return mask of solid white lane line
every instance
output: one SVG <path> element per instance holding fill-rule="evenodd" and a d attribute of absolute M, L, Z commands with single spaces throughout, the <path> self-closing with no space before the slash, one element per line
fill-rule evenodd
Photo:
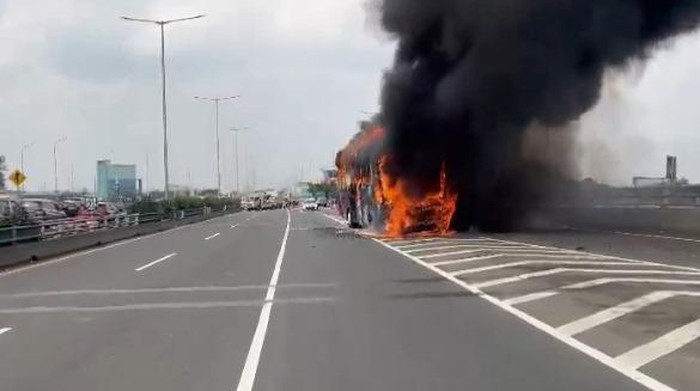
<path fill-rule="evenodd" d="M 488 245 L 498 246 L 503 248 L 520 247 L 525 247 L 518 245 L 507 245 L 499 244 L 491 240 L 484 240 L 484 239 L 465 241 L 458 241 L 447 239 L 443 240 L 438 239 L 428 242 L 424 242 L 413 244 L 397 244 L 399 245 L 389 244 L 394 247 L 402 250 L 403 251 L 410 249 L 429 249 L 429 247 L 434 246 L 452 245 L 459 244 L 465 246 L 490 246 Z"/>
<path fill-rule="evenodd" d="M 178 254 L 176 253 L 172 253 L 165 256 L 147 264 L 135 269 L 135 271 L 139 272 L 157 264 L 176 256 Z"/>
<path fill-rule="evenodd" d="M 627 262 L 588 261 L 558 261 L 536 260 L 530 261 L 523 261 L 509 262 L 501 264 L 475 268 L 466 269 L 452 272 L 453 275 L 457 276 L 471 274 L 508 268 L 513 268 L 523 266 L 540 264 L 547 265 L 545 264 L 560 265 L 592 265 L 615 266 L 633 266 L 638 267 L 639 265 Z"/>
<path fill-rule="evenodd" d="M 467 254 L 471 254 L 481 252 L 486 250 L 471 249 L 469 250 L 464 250 L 452 252 L 441 253 L 433 254 L 418 256 L 419 258 L 424 260 L 434 258 L 445 256 L 460 255 Z"/>
<path fill-rule="evenodd" d="M 535 278 L 568 272 L 590 273 L 611 274 L 643 274 L 676 275 L 700 275 L 700 273 L 694 272 L 673 271 L 665 270 L 625 270 L 617 269 L 613 270 L 607 269 L 588 269 L 566 268 L 555 268 L 542 271 L 527 273 L 516 276 L 476 283 L 474 285 L 479 288 L 489 287 L 499 285 Z"/>
<path fill-rule="evenodd" d="M 632 262 L 640 264 L 648 265 L 659 266 L 680 270 L 700 272 L 700 268 L 670 264 L 659 262 L 654 262 L 642 260 L 623 257 L 605 255 L 583 251 L 578 252 L 581 254 L 597 257 L 595 258 L 603 258 L 613 260 L 619 260 Z M 514 241 L 503 240 L 499 239 L 492 239 L 502 243 L 519 244 L 524 245 L 528 245 L 534 248 L 549 249 L 558 249 L 555 247 L 549 247 Z"/>
<path fill-rule="evenodd" d="M 240 224 L 236 224 L 234 225 L 233 225 L 229 228 L 233 229 L 237 228 Z"/>
<path fill-rule="evenodd" d="M 504 256 L 504 254 L 491 254 L 493 255 L 481 256 L 471 257 L 445 261 L 430 263 L 433 266 L 442 266 L 462 263 L 466 263 L 484 260 L 499 258 Z"/>
<path fill-rule="evenodd" d="M 221 235 L 221 233 L 217 233 L 213 234 L 209 236 L 204 238 L 206 241 L 207 239 L 207 241 L 217 237 Z"/>
<path fill-rule="evenodd" d="M 479 247 L 475 247 L 471 249 L 452 252 L 439 253 L 423 255 L 415 255 L 422 259 L 426 259 L 435 258 L 443 256 L 447 256 L 485 252 L 497 252 L 509 256 L 526 256 L 529 254 L 533 256 L 564 257 L 568 258 L 585 256 L 583 257 L 591 258 L 590 255 L 562 250 L 550 250 L 528 249 L 518 249 L 506 250 L 499 248 Z M 603 257 L 595 257 L 599 259 Z"/>
<path fill-rule="evenodd" d="M 613 231 L 613 233 L 620 235 L 635 237 L 649 238 L 660 239 L 679 241 L 695 243 L 700 243 L 700 240 L 696 239 L 687 238 L 670 236 L 653 234 L 644 234 L 632 233 L 617 231 Z M 605 232 L 604 230 L 600 232 Z"/>
<path fill-rule="evenodd" d="M 689 323 L 662 336 L 653 341 L 635 348 L 615 358 L 618 363 L 629 368 L 637 369 L 655 360 L 667 355 L 700 338 L 700 318 L 696 321 Z"/>
<path fill-rule="evenodd" d="M 427 245 L 434 244 L 437 242 L 464 243 L 470 243 L 474 244 L 485 243 L 491 243 L 495 244 L 499 243 L 493 239 L 481 237 L 467 238 L 457 238 L 441 237 L 418 238 L 388 239 L 384 238 L 379 240 L 388 245 L 398 248 L 406 248 L 407 246 L 418 245 Z"/>
<path fill-rule="evenodd" d="M 447 245 L 452 243 L 454 243 L 446 240 L 435 240 L 437 241 L 430 242 L 416 243 L 418 244 L 397 245 L 393 246 L 395 247 L 405 251 L 405 250 L 419 248 L 424 247 L 428 247 L 438 245 Z"/>
<path fill-rule="evenodd" d="M 621 304 L 606 309 L 586 317 L 568 323 L 557 328 L 558 331 L 571 336 L 578 334 L 628 314 L 639 310 L 652 304 L 677 296 L 695 296 L 700 297 L 700 292 L 686 291 L 656 291 Z"/>
<path fill-rule="evenodd" d="M 524 246 L 496 246 L 482 245 L 464 244 L 460 244 L 456 245 L 452 244 L 452 245 L 441 246 L 412 249 L 407 250 L 403 247 L 399 247 L 401 250 L 412 254 L 425 251 L 437 251 L 442 250 L 464 248 L 464 249 L 487 250 L 493 251 L 504 250 L 530 250 Z"/>
<path fill-rule="evenodd" d="M 4 327 L 6 328 L 0 328 L 0 335 L 4 334 L 12 330 L 12 328 L 8 327 Z"/>
<path fill-rule="evenodd" d="M 386 243 L 387 241 L 389 245 L 395 246 L 408 245 L 416 244 L 433 242 L 442 240 L 444 239 L 438 238 L 425 238 L 423 239 L 385 239 Z"/>
<path fill-rule="evenodd" d="M 253 388 L 262 350 L 264 343 L 269 322 L 272 306 L 272 302 L 276 291 L 276 287 L 284 258 L 291 225 L 291 213 L 287 209 L 287 223 L 283 238 L 269 285 L 265 298 L 266 302 L 262 308 L 258 322 L 238 385 L 236 391 L 251 391 Z"/>
<path fill-rule="evenodd" d="M 556 329 L 564 334 L 572 336 L 611 321 L 615 319 L 648 306 L 654 303 L 662 301 L 674 296 L 673 293 L 665 291 L 657 291 L 614 306 L 585 317 L 575 320 Z"/>
<path fill-rule="evenodd" d="M 666 279 L 644 278 L 600 278 L 597 279 L 586 281 L 580 283 L 572 284 L 562 288 L 565 289 L 584 289 L 611 283 L 623 283 L 627 282 L 632 283 L 667 284 L 677 284 L 696 285 L 700 285 L 700 280 L 676 280 Z"/>
<path fill-rule="evenodd" d="M 504 304 L 502 301 L 490 295 L 485 293 L 480 289 L 416 257 L 401 251 L 379 240 L 374 241 L 393 251 L 406 257 L 415 263 L 422 266 L 436 274 L 441 276 L 466 290 L 528 323 L 543 332 L 591 357 L 609 367 L 650 389 L 656 391 L 673 391 L 672 388 L 647 375 L 637 370 L 620 364 L 614 359 L 606 354 L 571 337 L 558 332 L 554 327 L 512 306 Z"/>
<path fill-rule="evenodd" d="M 555 296 L 568 290 L 585 289 L 607 284 L 616 283 L 636 283 L 659 284 L 697 285 L 700 285 L 700 280 L 680 280 L 660 279 L 638 278 L 599 278 L 578 283 L 563 286 L 550 290 L 532 293 L 503 300 L 504 303 L 511 305 L 521 304 Z"/>
<path fill-rule="evenodd" d="M 522 254 L 507 252 L 504 252 L 485 256 L 479 256 L 436 262 L 431 262 L 431 265 L 439 266 L 462 263 L 463 262 L 468 262 L 492 259 L 503 257 L 534 258 L 538 258 L 542 260 L 549 259 L 578 260 L 607 259 L 605 258 L 600 258 L 592 256 L 569 256 L 565 255 L 537 254 Z"/>
<path fill-rule="evenodd" d="M 529 302 L 543 299 L 554 296 L 559 293 L 555 291 L 541 291 L 543 292 L 538 292 L 515 297 L 503 300 L 503 303 L 513 306 Z"/>

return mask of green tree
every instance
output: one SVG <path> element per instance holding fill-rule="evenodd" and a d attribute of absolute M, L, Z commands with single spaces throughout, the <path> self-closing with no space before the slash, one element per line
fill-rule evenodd
<path fill-rule="evenodd" d="M 322 196 L 328 199 L 333 198 L 337 189 L 334 185 L 326 183 L 308 183 L 308 190 L 315 199 Z"/>

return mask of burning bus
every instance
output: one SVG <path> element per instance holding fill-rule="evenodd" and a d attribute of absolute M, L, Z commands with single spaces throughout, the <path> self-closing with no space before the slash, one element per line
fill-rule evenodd
<path fill-rule="evenodd" d="M 337 205 L 339 213 L 346 219 L 350 227 L 359 228 L 370 228 L 390 237 L 397 237 L 412 233 L 425 232 L 443 234 L 448 231 L 456 209 L 457 194 L 449 189 L 444 164 L 434 184 L 425 191 L 417 191 L 410 180 L 392 174 L 390 168 L 392 156 L 386 145 L 386 132 L 379 123 L 366 121 L 360 124 L 361 129 L 345 147 L 336 154 L 336 165 L 338 169 L 338 194 Z"/>

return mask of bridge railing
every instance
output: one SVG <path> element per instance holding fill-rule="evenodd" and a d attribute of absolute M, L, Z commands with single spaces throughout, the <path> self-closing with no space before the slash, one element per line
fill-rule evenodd
<path fill-rule="evenodd" d="M 152 213 L 122 214 L 106 216 L 80 216 L 71 218 L 39 221 L 28 224 L 0 227 L 0 247 L 19 243 L 43 241 L 47 241 L 106 230 L 156 223 L 171 220 L 180 220 L 191 217 L 211 214 L 210 208 L 198 208 L 187 210 L 180 210 L 169 213 Z"/>

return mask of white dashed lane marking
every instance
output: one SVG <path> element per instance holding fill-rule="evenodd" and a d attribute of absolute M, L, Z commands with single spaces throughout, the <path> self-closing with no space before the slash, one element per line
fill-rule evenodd
<path fill-rule="evenodd" d="M 206 241 L 207 239 L 207 241 L 217 237 L 221 235 L 221 233 L 216 233 L 214 234 L 213 234 L 204 238 Z"/>
<path fill-rule="evenodd" d="M 172 253 L 163 257 L 151 262 L 144 265 L 135 269 L 135 271 L 140 272 L 146 269 L 165 261 L 176 256 L 178 254 L 176 253 Z"/>

